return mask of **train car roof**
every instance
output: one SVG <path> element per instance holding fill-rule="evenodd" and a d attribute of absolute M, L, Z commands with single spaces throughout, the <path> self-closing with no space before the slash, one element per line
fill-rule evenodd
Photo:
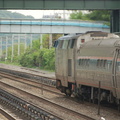
<path fill-rule="evenodd" d="M 86 42 L 81 46 L 85 47 L 112 47 L 119 46 L 120 48 L 120 38 L 114 38 L 112 39 L 107 39 L 97 40 L 93 40 Z"/>
<path fill-rule="evenodd" d="M 72 39 L 76 39 L 82 34 L 75 35 L 77 34 L 72 34 L 64 36 L 63 36 L 57 39 L 60 40 L 68 40 Z"/>

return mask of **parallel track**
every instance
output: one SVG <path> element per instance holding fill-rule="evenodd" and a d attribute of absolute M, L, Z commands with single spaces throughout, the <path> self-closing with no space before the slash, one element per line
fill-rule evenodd
<path fill-rule="evenodd" d="M 43 104 L 49 106 L 50 106 L 50 107 L 62 112 L 63 113 L 64 113 L 69 116 L 70 115 L 71 115 L 77 118 L 77 119 L 84 120 L 94 120 L 96 119 L 90 118 L 90 117 L 79 113 L 75 111 L 71 110 L 68 108 L 66 108 L 55 103 L 50 101 L 47 99 L 40 97 L 37 96 L 27 92 L 19 89 L 10 85 L 0 82 L 0 84 L 2 87 L 5 86 L 3 87 L 9 89 L 9 91 L 13 90 L 13 89 L 18 93 L 22 95 L 27 96 L 29 98 L 33 99 L 37 101 L 39 101 Z"/>
<path fill-rule="evenodd" d="M 24 78 L 19 77 L 14 75 L 3 72 L 1 73 L 0 71 L 0 76 L 6 78 L 10 79 L 10 80 L 19 82 L 20 83 L 28 85 L 34 87 L 41 89 L 44 91 L 50 92 L 58 95 L 64 95 L 62 93 L 55 88 L 55 86 L 47 85 L 48 84 L 43 84 L 40 82 L 35 80 Z"/>
<path fill-rule="evenodd" d="M 50 92 L 59 95 L 57 94 L 62 95 L 64 94 L 62 94 L 58 91 L 56 90 L 54 85 L 49 85 L 42 83 L 42 81 L 37 80 L 39 79 L 34 79 L 36 75 L 33 77 L 33 79 L 29 77 L 28 78 L 29 74 L 31 73 L 27 73 L 27 76 L 26 78 L 23 78 L 26 76 L 22 75 L 24 76 L 20 76 L 18 75 L 18 76 L 11 74 L 8 73 L 8 71 L 6 75 L 5 71 L 3 72 L 2 73 L 0 68 L 0 73 L 1 79 L 3 78 L 12 79 L 10 80 L 15 82 L 16 81 L 19 83 L 26 84 L 24 85 L 30 86 L 34 88 L 41 89 L 44 91 Z M 66 113 L 69 117 L 69 113 L 74 116 L 77 116 L 75 117 L 79 119 L 77 120 L 81 119 L 79 120 L 96 120 L 93 118 L 89 118 L 91 117 L 82 114 L 82 117 L 80 117 L 80 113 L 76 112 L 75 114 L 75 110 L 73 113 L 68 110 L 70 109 L 66 108 L 67 109 L 63 110 L 63 113 Z M 9 88 L 9 86 L 11 90 L 10 91 L 13 89 L 16 89 L 15 88 L 13 87 L 12 89 L 12 85 L 11 87 L 5 83 L 0 83 L 5 85 L 2 86 L 6 85 L 6 88 Z M 29 94 L 31 94 L 23 90 L 23 93 L 20 92 L 20 94 L 21 94 L 25 93 L 26 95 L 27 97 L 27 95 L 31 98 Z M 37 95 L 36 97 L 38 98 L 32 98 L 38 100 L 36 101 L 41 101 Z M 44 103 L 45 100 L 43 100 L 43 104 L 47 104 L 49 106 L 49 103 L 46 102 Z M 44 76 L 38 76 L 41 77 L 44 81 Z M 57 108 L 57 107 L 54 109 L 60 109 L 60 111 L 62 111 L 61 108 Z M 21 74 L 26 74 L 26 73 L 21 72 L 23 73 Z M 50 104 L 51 105 L 53 104 L 50 103 Z M 15 75 L 15 70 L 14 73 Z M 46 76 L 45 79 L 47 78 Z M 20 73 L 16 73 L 18 74 Z M 16 90 L 17 89 L 18 89 L 17 87 Z M 8 89 L 7 91 L 9 91 Z M 52 107 L 54 106 L 52 106 L 50 106 Z"/>
<path fill-rule="evenodd" d="M 56 86 L 56 79 L 49 76 L 50 77 L 46 77 L 46 73 L 45 75 L 41 75 L 40 73 L 40 75 L 32 74 L 27 72 L 23 72 L 19 71 L 6 69 L 4 68 L 0 68 L 0 72 L 2 73 L 4 73 L 2 72 L 7 73 L 20 78 L 26 78 L 30 80 L 30 79 L 34 80 L 33 79 L 37 81 L 38 82 L 51 85 L 52 86 Z"/>
<path fill-rule="evenodd" d="M 17 120 L 14 116 L 10 114 L 6 111 L 4 109 L 0 108 L 0 112 L 4 117 L 5 115 L 6 119 L 11 120 Z"/>

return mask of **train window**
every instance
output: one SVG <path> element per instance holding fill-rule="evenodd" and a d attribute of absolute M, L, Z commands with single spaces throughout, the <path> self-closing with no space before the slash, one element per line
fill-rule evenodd
<path fill-rule="evenodd" d="M 104 69 L 105 69 L 107 64 L 107 60 L 102 60 L 98 59 L 97 62 L 97 67 Z"/>
<path fill-rule="evenodd" d="M 56 48 L 59 48 L 60 41 L 58 41 Z"/>
<path fill-rule="evenodd" d="M 68 44 L 68 40 L 64 40 L 63 46 L 62 47 L 63 49 L 67 49 Z"/>
<path fill-rule="evenodd" d="M 116 67 L 117 72 L 120 72 L 120 50 L 118 50 L 118 55 Z"/>
<path fill-rule="evenodd" d="M 81 59 L 79 59 L 79 63 L 77 64 L 81 65 Z"/>
<path fill-rule="evenodd" d="M 58 45 L 58 41 L 57 40 L 53 43 L 55 44 L 52 46 L 56 48 Z"/>
<path fill-rule="evenodd" d="M 100 65 L 99 63 L 100 67 L 103 67 L 103 60 L 100 60 Z"/>
<path fill-rule="evenodd" d="M 69 41 L 68 49 L 69 48 L 73 48 L 74 47 L 75 39 L 73 39 Z"/>
<path fill-rule="evenodd" d="M 86 59 L 83 59 L 83 65 L 85 68 L 86 64 Z"/>
<path fill-rule="evenodd" d="M 87 59 L 84 59 L 83 66 L 86 67 L 87 65 Z"/>
<path fill-rule="evenodd" d="M 56 41 L 54 41 L 54 43 L 53 47 L 55 47 Z"/>
<path fill-rule="evenodd" d="M 68 48 L 71 48 L 71 40 L 69 40 L 69 43 Z"/>
<path fill-rule="evenodd" d="M 78 66 L 79 64 L 80 68 L 84 68 L 84 69 L 89 67 L 90 61 L 90 59 L 79 59 L 78 62 Z"/>
<path fill-rule="evenodd" d="M 110 70 L 111 70 L 112 66 L 112 61 L 108 61 L 107 64 L 107 69 Z"/>
<path fill-rule="evenodd" d="M 62 48 L 64 41 L 62 39 L 61 43 L 60 48 Z"/>
<path fill-rule="evenodd" d="M 73 48 L 75 43 L 75 39 L 73 39 L 71 44 L 71 48 Z"/>
<path fill-rule="evenodd" d="M 84 59 L 81 59 L 81 66 L 85 65 L 84 64 Z"/>
<path fill-rule="evenodd" d="M 63 40 L 61 40 L 60 39 L 58 48 L 62 48 L 63 44 Z"/>
<path fill-rule="evenodd" d="M 83 67 L 88 67 L 89 65 L 89 61 L 91 60 L 87 59 L 79 59 L 79 63 L 78 64 Z"/>
<path fill-rule="evenodd" d="M 103 62 L 103 66 L 105 69 L 107 62 L 107 60 L 104 60 Z"/>
<path fill-rule="evenodd" d="M 98 59 L 97 62 L 97 67 L 101 66 L 100 65 L 100 59 Z"/>
<path fill-rule="evenodd" d="M 89 66 L 89 59 L 87 59 L 86 62 L 86 66 Z"/>
<path fill-rule="evenodd" d="M 116 69 L 117 67 L 117 72 L 120 72 L 120 62 L 117 62 L 117 66 Z"/>

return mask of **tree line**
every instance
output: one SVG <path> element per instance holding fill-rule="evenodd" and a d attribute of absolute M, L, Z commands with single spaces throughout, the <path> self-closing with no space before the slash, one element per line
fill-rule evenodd
<path fill-rule="evenodd" d="M 104 21 L 105 24 L 110 25 L 110 19 L 111 11 L 109 10 L 100 10 L 86 11 L 86 13 L 82 12 L 84 11 L 79 11 L 78 10 L 74 11 L 74 12 L 70 14 L 70 19 L 85 20 L 100 21 Z"/>

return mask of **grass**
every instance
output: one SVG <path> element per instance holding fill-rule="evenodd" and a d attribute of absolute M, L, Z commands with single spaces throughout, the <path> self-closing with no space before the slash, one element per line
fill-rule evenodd
<path fill-rule="evenodd" d="M 4 61 L 0 61 L 0 63 L 9 65 L 13 65 L 22 67 L 19 63 L 15 62 Z M 53 70 L 49 70 L 44 68 L 36 67 L 25 67 L 27 68 L 31 68 L 41 70 L 51 72 L 56 72 Z"/>
<path fill-rule="evenodd" d="M 21 66 L 19 63 L 15 62 L 4 61 L 0 61 L 0 63 L 5 64 L 13 65 L 20 66 Z"/>

